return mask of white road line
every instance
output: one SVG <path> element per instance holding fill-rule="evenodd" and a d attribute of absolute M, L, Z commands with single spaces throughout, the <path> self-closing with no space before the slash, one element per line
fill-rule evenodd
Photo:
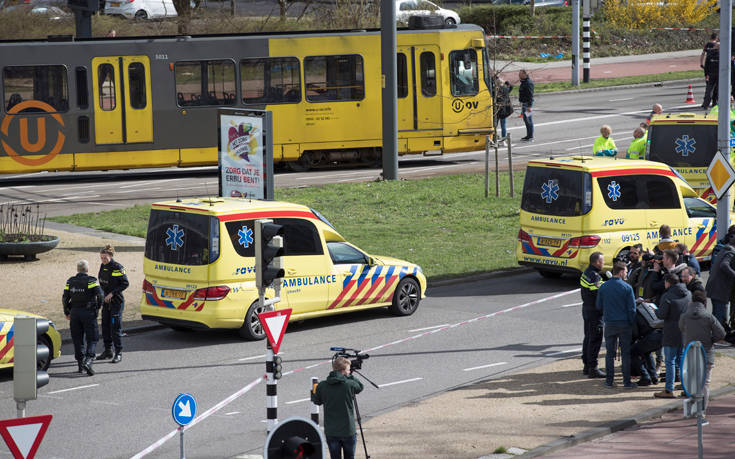
<path fill-rule="evenodd" d="M 124 191 L 116 191 L 112 193 L 120 194 L 131 193 L 135 193 L 143 191 L 148 191 L 157 190 L 161 188 L 156 187 L 154 188 L 136 189 Z M 167 187 L 166 191 L 170 190 Z"/>
<path fill-rule="evenodd" d="M 523 144 L 516 147 L 515 143 L 513 144 L 513 148 L 518 149 L 542 146 L 557 144 L 561 143 L 576 142 L 584 140 L 595 139 L 600 136 L 590 136 L 592 137 L 587 137 L 572 139 L 567 139 L 561 140 L 542 143 Z"/>
<path fill-rule="evenodd" d="M 92 195 L 88 196 L 84 195 L 76 195 L 74 196 L 70 195 L 66 195 L 59 199 L 53 200 L 49 200 L 49 202 L 67 200 L 71 200 L 79 198 L 83 198 L 86 199 L 99 197 L 101 195 Z"/>
<path fill-rule="evenodd" d="M 420 377 L 416 378 L 398 381 L 382 384 L 379 385 L 380 388 L 401 384 L 418 381 L 424 379 Z"/>
<path fill-rule="evenodd" d="M 628 97 L 630 98 L 625 98 L 613 99 L 609 100 L 609 102 L 613 102 L 622 101 L 633 100 L 634 98 L 632 97 Z"/>
<path fill-rule="evenodd" d="M 89 384 L 91 385 L 87 385 L 70 388 L 54 391 L 49 392 L 46 394 L 55 394 L 60 393 L 77 390 L 82 389 L 99 386 L 99 384 Z"/>
<path fill-rule="evenodd" d="M 500 362 L 496 363 L 490 364 L 480 366 L 463 369 L 463 371 L 473 371 L 473 370 L 489 368 L 491 367 L 504 365 L 508 363 L 506 362 Z"/>
<path fill-rule="evenodd" d="M 223 414 L 226 416 L 228 416 L 237 414 L 241 413 L 238 411 L 232 411 L 234 412 L 230 412 Z"/>
<path fill-rule="evenodd" d="M 576 303 L 569 304 L 563 305 L 562 304 L 561 308 L 565 308 L 577 306 L 584 304 L 582 302 L 578 302 Z"/>
<path fill-rule="evenodd" d="M 416 332 L 420 331 L 429 330 L 437 328 L 449 326 L 451 324 L 440 324 L 442 325 L 438 325 L 427 327 L 417 329 L 407 330 L 410 332 Z"/>
<path fill-rule="evenodd" d="M 139 187 L 139 186 L 157 183 L 161 183 L 160 182 L 155 180 L 150 180 L 152 181 L 147 181 L 134 183 L 129 185 L 119 186 L 118 188 L 122 189 Z"/>
<path fill-rule="evenodd" d="M 238 361 L 245 361 L 258 359 L 263 358 L 264 358 L 267 356 L 264 354 L 260 355 L 254 356 L 238 359 Z M 281 355 L 280 353 L 279 355 Z"/>
<path fill-rule="evenodd" d="M 582 145 L 565 149 L 565 151 L 569 151 L 586 148 L 593 147 L 594 145 L 595 144 L 590 144 L 588 145 Z"/>
<path fill-rule="evenodd" d="M 300 403 L 307 401 L 310 401 L 310 398 L 304 398 L 306 399 L 302 399 L 286 402 L 284 403 L 287 405 L 293 404 Z"/>
<path fill-rule="evenodd" d="M 551 354 L 547 354 L 546 356 L 553 356 L 565 354 L 570 353 L 581 352 L 582 348 L 580 347 L 578 348 L 568 350 L 555 352 Z"/>

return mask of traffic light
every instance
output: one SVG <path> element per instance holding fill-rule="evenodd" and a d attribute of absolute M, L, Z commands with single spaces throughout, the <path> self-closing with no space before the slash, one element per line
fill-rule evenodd
<path fill-rule="evenodd" d="M 282 261 L 282 257 L 284 253 L 284 243 L 283 239 L 284 229 L 283 225 L 276 224 L 269 220 L 264 219 L 262 220 L 256 220 L 255 230 L 256 246 L 256 286 L 260 289 L 266 288 L 272 284 L 275 279 L 284 277 L 284 271 Z"/>
<path fill-rule="evenodd" d="M 271 459 L 289 459 L 293 458 L 310 459 L 321 459 L 326 458 L 326 440 L 317 424 L 308 419 L 299 417 L 291 417 L 281 422 L 268 435 L 264 449 L 264 457 Z"/>
<path fill-rule="evenodd" d="M 99 0 L 67 0 L 67 4 L 69 9 L 82 11 L 86 11 L 91 13 L 99 10 Z"/>
<path fill-rule="evenodd" d="M 24 316 L 16 316 L 14 322 L 14 368 L 13 372 L 14 386 L 14 400 L 19 401 L 35 400 L 37 396 L 37 389 L 49 383 L 49 375 L 45 370 L 39 369 L 39 361 L 46 361 L 50 356 L 51 350 L 44 344 L 39 342 L 39 337 L 44 335 L 48 330 L 50 325 L 48 320 Z"/>
<path fill-rule="evenodd" d="M 282 357 L 275 355 L 273 361 L 266 361 L 266 371 L 273 374 L 273 378 L 277 380 L 282 378 Z"/>

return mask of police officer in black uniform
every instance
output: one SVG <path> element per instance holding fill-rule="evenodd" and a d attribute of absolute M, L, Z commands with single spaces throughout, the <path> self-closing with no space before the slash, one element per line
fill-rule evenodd
<path fill-rule="evenodd" d="M 70 329 L 75 350 L 75 357 L 78 363 L 78 369 L 79 373 L 86 371 L 89 376 L 95 375 L 92 366 L 95 355 L 95 349 L 98 338 L 97 317 L 97 312 L 103 301 L 103 292 L 98 283 L 96 278 L 88 275 L 89 264 L 86 260 L 82 260 L 77 263 L 77 275 L 68 279 L 62 298 L 63 307 L 66 318 L 70 321 Z M 86 337 L 86 350 L 83 348 Z"/>
<path fill-rule="evenodd" d="M 589 265 L 580 277 L 581 295 L 583 302 L 582 308 L 584 324 L 584 337 L 582 351 L 582 358 L 584 366 L 583 373 L 590 378 L 602 378 L 606 377 L 605 373 L 598 368 L 598 356 L 602 341 L 603 333 L 602 315 L 596 308 L 596 301 L 598 290 L 603 282 L 600 272 L 604 264 L 604 255 L 600 252 L 595 252 L 590 255 Z"/>
<path fill-rule="evenodd" d="M 103 360 L 112 358 L 112 363 L 119 363 L 122 358 L 122 312 L 124 308 L 124 298 L 122 293 L 129 285 L 124 267 L 113 259 L 115 249 L 110 245 L 106 245 L 100 252 L 101 264 L 98 276 L 101 286 L 105 295 L 104 300 L 101 319 L 103 340 L 105 349 L 95 360 Z M 113 355 L 112 349 L 113 343 L 115 351 Z"/>

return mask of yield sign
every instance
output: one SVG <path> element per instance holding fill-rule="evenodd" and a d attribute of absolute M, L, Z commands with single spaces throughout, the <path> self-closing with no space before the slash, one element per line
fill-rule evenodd
<path fill-rule="evenodd" d="M 263 327 L 274 353 L 277 354 L 283 338 L 292 309 L 282 309 L 284 310 L 271 311 L 258 314 L 259 319 Z"/>
<path fill-rule="evenodd" d="M 0 433 L 9 448 L 15 459 L 32 459 L 37 451 L 51 421 L 53 415 L 43 415 L 41 416 L 29 417 L 0 420 Z"/>
<path fill-rule="evenodd" d="M 721 152 L 715 153 L 715 155 L 706 172 L 707 177 L 711 185 L 712 189 L 718 200 L 722 198 L 725 193 L 735 181 L 735 171 L 726 157 Z"/>

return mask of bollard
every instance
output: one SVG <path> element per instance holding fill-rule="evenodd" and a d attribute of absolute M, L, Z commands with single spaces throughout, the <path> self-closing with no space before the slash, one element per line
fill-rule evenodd
<path fill-rule="evenodd" d="M 489 158 L 491 139 L 490 135 L 486 135 L 485 156 L 485 197 L 488 198 L 489 196 Z"/>
<path fill-rule="evenodd" d="M 317 425 L 319 425 L 319 406 L 312 402 L 311 413 L 310 417 L 313 422 Z M 311 377 L 311 393 L 315 393 L 317 385 L 319 381 L 317 377 Z"/>
<path fill-rule="evenodd" d="M 269 340 L 267 346 L 266 369 L 266 388 L 267 402 L 266 406 L 267 410 L 267 432 L 269 433 L 277 426 L 277 381 L 274 376 L 275 356 Z"/>
<path fill-rule="evenodd" d="M 505 139 L 507 144 L 508 164 L 509 170 L 510 192 L 510 197 L 514 197 L 514 191 L 513 168 L 512 162 L 511 143 L 511 134 L 508 132 Z"/>

